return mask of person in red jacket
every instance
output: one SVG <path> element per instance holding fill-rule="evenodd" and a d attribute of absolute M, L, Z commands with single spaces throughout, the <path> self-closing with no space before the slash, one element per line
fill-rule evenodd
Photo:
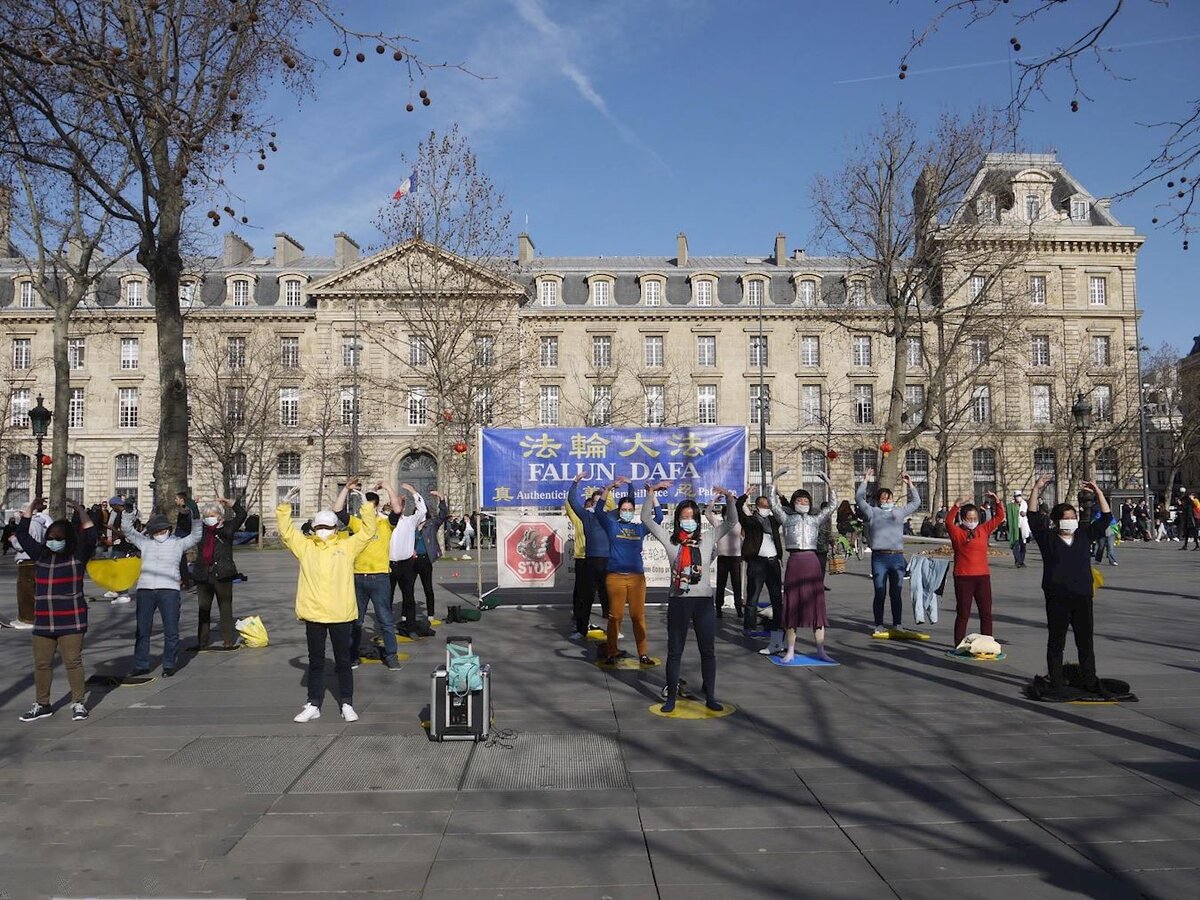
<path fill-rule="evenodd" d="M 978 508 L 970 502 L 970 495 L 965 496 L 950 508 L 947 518 L 947 527 L 954 553 L 953 573 L 957 611 L 955 623 L 955 646 L 965 639 L 973 601 L 979 608 L 981 634 L 993 636 L 992 597 L 988 551 L 990 536 L 1005 520 L 1004 506 L 993 491 L 986 494 L 993 502 L 997 514 L 982 525 Z"/>

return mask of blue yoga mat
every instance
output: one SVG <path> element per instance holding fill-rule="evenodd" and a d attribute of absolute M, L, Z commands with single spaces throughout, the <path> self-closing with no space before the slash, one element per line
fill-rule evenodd
<path fill-rule="evenodd" d="M 751 631 L 745 632 L 745 636 L 753 638 L 770 638 L 771 632 L 769 631 Z"/>
<path fill-rule="evenodd" d="M 840 663 L 822 660 L 818 658 L 797 653 L 791 662 L 784 663 L 780 656 L 773 654 L 767 657 L 774 665 L 782 667 L 815 667 L 836 666 Z"/>

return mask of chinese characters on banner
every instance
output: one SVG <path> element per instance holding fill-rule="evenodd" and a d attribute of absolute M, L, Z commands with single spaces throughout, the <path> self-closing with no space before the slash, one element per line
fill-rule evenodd
<path fill-rule="evenodd" d="M 740 492 L 747 480 L 747 432 L 745 427 L 711 427 L 697 428 L 590 429 L 584 428 L 482 429 L 480 459 L 483 507 L 560 507 L 575 476 L 582 471 L 585 485 L 611 484 L 619 475 L 628 478 L 638 499 L 644 494 L 643 482 L 672 481 L 672 489 L 662 495 L 662 502 L 672 504 L 691 498 L 704 505 L 711 499 L 711 488 L 716 485 Z"/>

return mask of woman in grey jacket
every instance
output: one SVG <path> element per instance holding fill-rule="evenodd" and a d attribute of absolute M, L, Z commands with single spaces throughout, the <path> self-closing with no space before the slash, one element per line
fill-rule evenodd
<path fill-rule="evenodd" d="M 715 610 L 708 572 L 716 543 L 737 523 L 736 496 L 723 488 L 713 488 L 714 493 L 726 497 L 725 519 L 714 530 L 704 531 L 699 507 L 693 500 L 685 500 L 676 507 L 671 532 L 655 522 L 658 503 L 658 492 L 669 488 L 672 483 L 665 481 L 646 486 L 647 496 L 641 507 L 641 522 L 666 548 L 671 571 L 667 618 L 668 634 L 668 656 L 666 668 L 667 698 L 660 710 L 669 713 L 675 709 L 682 655 L 690 625 L 695 632 L 701 660 L 701 668 L 706 706 L 715 712 L 724 709 L 715 699 L 716 664 L 715 649 Z"/>
<path fill-rule="evenodd" d="M 824 585 L 824 577 L 818 555 L 821 528 L 834 512 L 837 496 L 825 473 L 817 473 L 829 488 L 829 503 L 823 511 L 812 513 L 812 497 L 806 490 L 796 490 L 791 497 L 791 510 L 784 510 L 774 485 L 788 470 L 784 469 L 776 475 L 769 496 L 772 513 L 782 527 L 784 545 L 789 554 L 785 572 L 782 623 L 786 639 L 786 649 L 782 657 L 782 662 L 789 663 L 794 659 L 797 628 L 812 629 L 816 646 L 816 657 L 827 662 L 833 662 L 824 649 L 825 628 L 828 623 Z"/>

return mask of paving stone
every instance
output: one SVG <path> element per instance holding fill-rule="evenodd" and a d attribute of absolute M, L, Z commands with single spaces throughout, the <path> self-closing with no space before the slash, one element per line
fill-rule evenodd
<path fill-rule="evenodd" d="M 387 811 L 357 810 L 353 812 L 319 812 L 315 813 L 281 812 L 274 808 L 271 813 L 260 818 L 247 837 L 377 836 L 382 835 L 398 837 L 417 835 L 441 835 L 450 816 L 450 811 Z"/>
<path fill-rule="evenodd" d="M 729 884 L 753 884 L 760 886 L 773 883 L 780 886 L 780 894 L 784 894 L 797 883 L 823 885 L 829 882 L 877 882 L 879 877 L 866 860 L 856 852 L 825 851 L 798 854 L 782 853 L 723 853 L 686 856 L 671 854 L 653 854 L 655 882 L 660 885 Z"/>
<path fill-rule="evenodd" d="M 446 834 L 496 834 L 537 832 L 580 831 L 641 830 L 637 808 L 606 808 L 591 808 L 519 810 L 454 810 L 446 829 Z"/>
<path fill-rule="evenodd" d="M 906 881 L 894 881 L 888 882 L 902 900 L 945 900 L 947 896 L 969 897 L 975 900 L 1010 900 L 1014 897 L 1020 897 L 1024 900 L 1076 900 L 1080 897 L 1086 897 L 1090 900 L 1132 900 L 1140 895 L 1135 887 L 1121 876 L 1098 874 L 1080 877 L 1074 873 L 1056 872 L 1033 875 L 1019 875 L 1000 877 L 940 878 Z"/>
<path fill-rule="evenodd" d="M 532 865 L 521 859 L 477 859 L 467 866 L 458 861 L 435 861 L 426 882 L 426 890 L 469 888 L 485 883 L 496 891 L 531 887 L 544 888 L 575 888 L 614 885 L 654 886 L 655 874 L 643 852 L 643 856 L 591 856 L 584 859 L 567 859 L 545 858 Z"/>
<path fill-rule="evenodd" d="M 480 747 L 473 755 L 462 785 L 462 790 L 603 790 L 629 787 L 619 742 L 613 737 L 591 734 L 537 734 L 523 733 L 511 741 L 511 747 Z"/>
<path fill-rule="evenodd" d="M 423 736 L 344 735 L 329 748 L 290 789 L 298 793 L 374 790 L 453 790 L 458 788 L 473 745 L 465 742 L 434 743 Z"/>

